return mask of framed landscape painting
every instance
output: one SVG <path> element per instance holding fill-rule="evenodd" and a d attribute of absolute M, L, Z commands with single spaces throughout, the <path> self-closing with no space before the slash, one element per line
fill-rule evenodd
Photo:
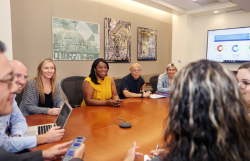
<path fill-rule="evenodd" d="M 71 20 L 59 18 L 53 18 L 52 22 L 53 42 L 53 59 L 56 60 L 94 60 L 100 57 L 100 25 L 98 24 L 86 22 Z"/>

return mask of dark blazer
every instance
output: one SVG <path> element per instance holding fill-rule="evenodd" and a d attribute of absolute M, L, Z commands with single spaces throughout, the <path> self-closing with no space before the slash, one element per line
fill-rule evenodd
<path fill-rule="evenodd" d="M 0 161 L 5 161 L 9 160 L 14 161 L 42 161 L 44 160 L 42 155 L 42 151 L 38 151 L 23 153 L 18 155 L 10 152 L 5 151 L 1 146 L 0 149 Z M 82 159 L 78 158 L 75 158 L 71 159 L 71 161 L 83 161 Z"/>
<path fill-rule="evenodd" d="M 23 153 L 19 155 L 17 155 L 13 153 L 5 151 L 1 146 L 0 149 L 0 161 L 5 161 L 9 160 L 18 161 L 43 161 L 42 152 L 43 151 L 38 151 Z"/>

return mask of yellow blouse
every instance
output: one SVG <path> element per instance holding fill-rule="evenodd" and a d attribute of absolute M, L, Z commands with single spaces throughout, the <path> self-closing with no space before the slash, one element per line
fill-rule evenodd
<path fill-rule="evenodd" d="M 112 98 L 111 81 L 110 77 L 105 75 L 104 80 L 97 78 L 98 83 L 99 83 L 101 84 L 96 84 L 92 82 L 90 77 L 88 77 L 84 80 L 86 81 L 90 82 L 89 83 L 94 89 L 95 90 L 92 98 L 94 99 L 103 100 L 108 100 Z M 86 106 L 86 105 L 84 98 L 81 104 L 81 106 Z"/>

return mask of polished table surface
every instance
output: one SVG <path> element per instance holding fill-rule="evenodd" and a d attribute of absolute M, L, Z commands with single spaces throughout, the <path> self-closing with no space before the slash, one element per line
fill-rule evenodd
<path fill-rule="evenodd" d="M 136 150 L 145 154 L 149 154 L 150 150 L 154 149 L 158 143 L 162 146 L 163 142 L 163 135 L 164 133 L 163 128 L 164 124 L 163 123 L 168 113 L 169 105 L 169 98 L 154 99 L 146 98 L 129 98 L 122 101 L 120 107 L 96 106 L 87 106 L 78 108 L 74 108 L 65 127 L 65 135 L 61 141 L 53 143 L 41 145 L 31 149 L 32 150 L 41 150 L 49 148 L 54 145 L 72 140 L 77 136 L 83 136 L 86 138 L 85 143 L 85 155 L 83 159 L 86 161 L 122 161 L 124 158 L 126 153 L 135 140 L 140 149 Z M 57 116 L 42 115 L 37 115 L 26 116 L 27 122 L 29 126 L 30 126 L 55 122 Z M 132 124 L 132 127 L 127 129 L 120 128 L 116 123 L 116 119 L 123 119 Z M 135 160 L 138 161 L 142 161 L 143 157 Z"/>

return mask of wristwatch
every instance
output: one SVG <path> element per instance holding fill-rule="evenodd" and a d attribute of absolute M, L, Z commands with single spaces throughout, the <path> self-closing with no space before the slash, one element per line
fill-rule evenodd
<path fill-rule="evenodd" d="M 145 92 L 141 92 L 141 98 L 143 98 L 143 94 L 146 92 L 144 91 Z"/>
<path fill-rule="evenodd" d="M 21 135 L 17 134 L 15 135 L 11 136 L 13 137 L 21 137 Z"/>

